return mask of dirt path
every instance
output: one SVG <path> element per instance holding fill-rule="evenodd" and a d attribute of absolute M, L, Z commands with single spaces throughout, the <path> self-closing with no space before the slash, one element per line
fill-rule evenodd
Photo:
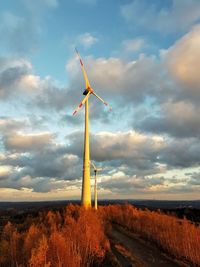
<path fill-rule="evenodd" d="M 112 231 L 110 236 L 112 247 L 111 245 L 112 250 L 119 262 L 121 266 L 126 267 L 132 266 L 139 267 L 174 267 L 187 266 L 187 265 L 180 263 L 174 261 L 164 254 L 154 245 L 141 239 L 138 235 L 130 233 L 126 231 L 122 228 L 118 226 L 113 225 Z"/>
<path fill-rule="evenodd" d="M 122 252 L 117 248 L 116 248 L 114 244 L 112 246 L 111 244 L 111 249 L 113 254 L 115 255 L 117 261 L 117 265 L 115 262 L 115 267 L 133 267 L 135 266 L 130 259 L 131 258 L 129 258 Z"/>

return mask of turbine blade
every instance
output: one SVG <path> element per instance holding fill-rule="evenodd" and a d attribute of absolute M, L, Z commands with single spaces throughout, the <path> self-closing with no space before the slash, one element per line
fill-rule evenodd
<path fill-rule="evenodd" d="M 90 95 L 90 91 L 86 96 L 81 102 L 77 108 L 73 113 L 73 116 L 80 110 L 89 97 Z"/>
<path fill-rule="evenodd" d="M 106 102 L 94 92 L 91 93 L 96 96 L 100 101 L 104 103 L 104 105 L 108 106 L 111 112 L 112 108 L 107 104 L 109 103 Z"/>
<path fill-rule="evenodd" d="M 86 87 L 86 89 L 91 87 L 90 84 L 87 74 L 85 70 L 83 60 L 82 60 L 78 50 L 77 49 L 76 47 L 75 50 L 79 58 L 79 59 L 83 73 L 85 81 Z"/>

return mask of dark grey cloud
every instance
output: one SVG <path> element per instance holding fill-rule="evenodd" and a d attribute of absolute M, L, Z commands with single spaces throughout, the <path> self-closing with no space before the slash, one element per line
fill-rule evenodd
<path fill-rule="evenodd" d="M 99 186 L 103 188 L 104 189 L 108 189 L 115 193 L 128 194 L 132 193 L 136 191 L 139 191 L 151 188 L 151 186 L 158 185 L 163 185 L 165 180 L 164 177 L 154 178 L 150 177 L 136 176 L 132 177 L 126 176 L 122 175 L 117 177 L 118 178 L 112 177 L 114 178 L 104 181 L 102 181 Z"/>
<path fill-rule="evenodd" d="M 82 125 L 84 124 L 84 116 L 72 116 L 72 114 L 65 114 L 61 116 L 61 123 L 65 125 L 69 125 L 73 126 Z"/>
<path fill-rule="evenodd" d="M 192 192 L 194 186 L 198 186 L 198 173 L 192 173 L 183 179 L 179 177 L 165 178 L 165 172 L 169 170 L 190 168 L 199 166 L 200 159 L 199 154 L 200 149 L 196 144 L 196 140 L 192 139 L 170 140 L 165 140 L 158 137 L 149 137 L 145 135 L 132 132 L 115 134 L 103 132 L 95 135 L 93 134 L 91 138 L 91 159 L 96 161 L 96 165 L 103 167 L 100 177 L 110 177 L 110 179 L 103 179 L 100 184 L 100 188 L 110 190 L 114 193 L 130 194 L 132 192 L 145 192 L 149 193 L 154 187 L 161 186 L 161 191 L 170 193 L 181 192 L 181 188 L 184 192 Z M 32 139 L 35 138 L 34 142 L 30 141 L 29 136 L 23 139 L 21 134 L 19 142 L 17 136 L 13 134 L 15 142 L 10 145 L 4 154 L 0 159 L 1 166 L 9 166 L 0 171 L 0 187 L 6 187 L 20 189 L 24 187 L 28 188 L 36 192 L 47 192 L 65 185 L 70 181 L 78 184 L 82 175 L 82 161 L 83 135 L 78 132 L 71 135 L 67 139 L 69 143 L 65 146 L 61 145 L 55 143 L 54 136 L 44 136 L 46 135 L 31 136 Z M 165 187 L 166 183 L 171 184 L 167 190 Z M 189 190 L 185 189 L 187 183 Z M 17 139 L 17 147 L 15 144 Z"/>
<path fill-rule="evenodd" d="M 70 102 L 70 98 L 69 91 L 65 88 L 60 88 L 56 86 L 51 82 L 53 81 L 47 81 L 42 84 L 42 91 L 39 91 L 35 99 L 34 100 L 34 104 L 41 109 L 43 109 L 59 111 L 68 107 L 71 106 Z"/>
<path fill-rule="evenodd" d="M 11 95 L 16 93 L 20 86 L 20 82 L 23 78 L 24 77 L 30 73 L 31 67 L 30 63 L 27 61 L 22 59 L 18 59 L 0 58 L 0 99 L 4 99 L 10 96 Z"/>
<path fill-rule="evenodd" d="M 0 116 L 0 130 L 1 134 L 5 134 L 3 135 L 14 133 L 17 131 L 24 129 L 28 126 L 29 122 L 25 119 L 18 120 L 13 118 L 4 116 Z"/>
<path fill-rule="evenodd" d="M 6 187 L 20 189 L 24 187 L 32 189 L 37 192 L 46 192 L 58 188 L 62 188 L 61 184 L 67 184 L 67 181 L 72 181 L 79 180 L 82 173 L 82 162 L 77 156 L 66 153 L 66 148 L 62 146 L 58 146 L 54 144 L 50 147 L 42 147 L 35 151 L 23 152 L 19 151 L 19 153 L 7 152 L 0 160 L 2 166 L 8 166 L 10 170 L 5 172 L 3 167 L 2 171 L 0 171 L 0 187 Z"/>
<path fill-rule="evenodd" d="M 159 194 L 165 196 L 170 194 L 173 195 L 188 193 L 195 193 L 200 192 L 200 187 L 198 182 L 193 182 L 190 177 L 186 178 L 179 178 L 171 177 L 173 178 L 168 178 L 164 176 L 159 176 L 159 175 L 155 177 L 151 176 L 129 176 L 122 173 L 116 173 L 109 179 L 103 180 L 99 183 L 99 187 L 105 190 L 108 190 L 112 192 L 112 194 L 127 196 L 134 198 L 139 195 L 143 194 L 144 197 L 150 195 L 155 197 Z"/>
<path fill-rule="evenodd" d="M 200 186 L 200 172 L 194 172 L 192 173 L 186 173 L 187 176 L 190 177 L 189 182 L 190 185 L 199 186 Z"/>
<path fill-rule="evenodd" d="M 200 111 L 199 106 L 194 105 L 189 102 L 185 102 L 181 101 L 183 102 L 165 103 L 160 106 L 160 113 L 157 114 L 157 116 L 153 115 L 148 115 L 144 117 L 137 121 L 134 120 L 134 125 L 136 128 L 146 132 L 150 132 L 160 134 L 167 134 L 172 136 L 176 138 L 195 137 L 200 137 L 200 119 L 199 115 L 198 115 Z"/>
<path fill-rule="evenodd" d="M 195 138 L 186 138 L 188 139 L 183 139 L 171 140 L 160 152 L 159 161 L 166 164 L 171 167 L 174 168 L 182 168 L 195 167 L 199 166 L 200 162 L 200 156 L 199 152 L 200 150 L 200 146 L 199 139 Z"/>
<path fill-rule="evenodd" d="M 68 153 L 66 146 L 55 143 L 55 135 L 50 133 L 28 134 L 16 133 L 12 127 L 10 132 L 6 131 L 2 139 L 5 151 L 0 158 L 0 163 L 2 167 L 2 170 L 0 169 L 1 182 L 0 187 L 10 187 L 18 189 L 22 187 L 32 188 L 35 190 L 44 190 L 44 186 L 40 189 L 40 185 L 46 181 L 50 189 L 51 179 L 55 179 L 54 185 L 56 188 L 56 181 L 68 181 L 78 179 L 82 174 L 82 161 L 76 156 Z M 23 185 L 24 178 L 26 183 Z"/>
<path fill-rule="evenodd" d="M 135 175 L 133 174 L 142 175 L 154 174 L 161 171 L 158 165 L 158 158 L 162 145 L 163 145 L 161 141 L 148 137 L 144 135 L 132 132 L 118 133 L 114 133 L 102 132 L 98 134 L 90 134 L 90 143 L 91 159 L 99 162 L 103 162 L 103 166 L 111 166 L 113 170 L 121 167 L 127 168 L 126 173 L 130 175 Z M 68 152 L 76 155 L 80 158 L 82 158 L 83 144 L 83 133 L 79 132 L 75 132 L 67 137 L 69 144 L 67 148 Z"/>
<path fill-rule="evenodd" d="M 180 193 L 182 194 L 187 193 L 191 193 L 193 192 L 194 194 L 200 191 L 199 190 L 199 189 L 195 187 L 188 184 L 184 184 L 186 185 L 182 185 L 171 187 L 167 190 L 165 190 L 165 193 L 169 192 L 170 193 L 175 195 L 176 194 Z"/>
<path fill-rule="evenodd" d="M 170 139 L 166 139 L 156 136 L 149 136 L 135 132 L 115 133 L 110 133 L 102 132 L 102 133 L 90 135 L 91 151 L 91 158 L 100 162 L 115 162 L 113 166 L 117 165 L 119 166 L 124 164 L 134 169 L 134 171 L 138 170 L 143 171 L 151 171 L 156 173 L 157 168 L 157 164 L 166 164 L 170 168 L 176 168 L 178 167 L 183 168 L 199 166 L 200 160 L 200 155 L 199 138 Z M 76 132 L 68 136 L 69 141 L 68 152 L 82 157 L 83 141 L 83 134 L 80 132 Z"/>

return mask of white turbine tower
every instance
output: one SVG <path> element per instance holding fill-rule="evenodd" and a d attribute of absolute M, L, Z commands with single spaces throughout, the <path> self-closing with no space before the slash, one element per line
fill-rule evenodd
<path fill-rule="evenodd" d="M 94 185 L 94 207 L 96 211 L 98 206 L 97 203 L 97 173 L 103 169 L 101 168 L 97 168 L 93 162 L 91 160 L 92 167 L 93 165 L 94 172 L 94 176 L 95 180 Z"/>

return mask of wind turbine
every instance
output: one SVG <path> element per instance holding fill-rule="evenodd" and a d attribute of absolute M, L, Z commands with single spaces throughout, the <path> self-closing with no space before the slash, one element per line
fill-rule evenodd
<path fill-rule="evenodd" d="M 83 62 L 77 49 L 75 48 L 77 54 L 79 58 L 85 81 L 85 89 L 83 93 L 84 96 L 85 94 L 85 97 L 81 102 L 77 108 L 73 113 L 73 115 L 77 114 L 77 113 L 82 107 L 85 103 L 85 123 L 84 144 L 83 165 L 83 172 L 82 189 L 81 204 L 86 208 L 92 207 L 91 206 L 91 201 L 90 180 L 90 156 L 89 135 L 89 115 L 88 100 L 91 94 L 97 97 L 104 105 L 109 106 L 104 100 L 95 93 L 93 88 L 91 86 L 86 72 L 84 66 Z"/>
<path fill-rule="evenodd" d="M 91 163 L 94 169 L 95 178 L 94 189 L 94 207 L 96 211 L 97 209 L 97 173 L 103 169 L 101 168 L 97 168 L 93 162 L 91 160 Z"/>

